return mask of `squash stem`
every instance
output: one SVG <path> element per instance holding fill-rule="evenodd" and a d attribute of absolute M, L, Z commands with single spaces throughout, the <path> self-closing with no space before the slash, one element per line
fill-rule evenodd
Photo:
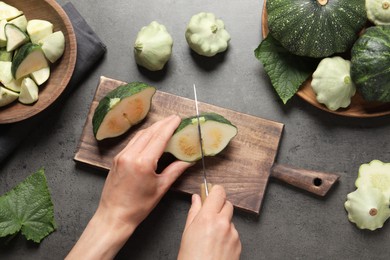
<path fill-rule="evenodd" d="M 134 48 L 137 52 L 142 52 L 143 48 L 143 44 L 142 43 L 136 42 Z"/>
<path fill-rule="evenodd" d="M 318 3 L 323 6 L 327 4 L 328 2 L 328 0 L 317 0 Z"/>
<path fill-rule="evenodd" d="M 382 8 L 386 10 L 390 7 L 390 3 L 386 1 L 385 0 L 382 4 Z"/>
<path fill-rule="evenodd" d="M 375 208 L 371 208 L 373 209 L 370 209 L 369 214 L 371 216 L 376 216 L 378 212 L 379 211 Z"/>
<path fill-rule="evenodd" d="M 216 34 L 215 33 L 217 32 L 218 28 L 218 26 L 214 24 L 214 25 L 211 26 L 211 29 L 212 33 Z"/>

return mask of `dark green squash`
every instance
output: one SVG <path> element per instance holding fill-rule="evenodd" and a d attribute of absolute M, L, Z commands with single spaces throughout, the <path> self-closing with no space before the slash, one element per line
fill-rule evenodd
<path fill-rule="evenodd" d="M 365 6 L 365 0 L 267 0 L 266 4 L 266 8 L 268 16 L 268 24 L 269 30 L 273 37 L 281 43 L 287 50 L 296 55 L 320 58 L 343 52 L 349 49 L 357 38 L 359 32 L 364 26 L 367 20 Z"/>
<path fill-rule="evenodd" d="M 367 28 L 367 29 L 356 42 L 353 47 L 351 53 L 351 79 L 355 82 L 357 89 L 362 95 L 365 100 L 370 101 L 390 102 L 390 25 L 385 26 L 375 26 Z"/>

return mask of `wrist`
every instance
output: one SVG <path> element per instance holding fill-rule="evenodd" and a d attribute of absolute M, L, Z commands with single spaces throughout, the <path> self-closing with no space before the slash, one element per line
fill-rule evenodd
<path fill-rule="evenodd" d="M 89 222 L 86 228 L 75 246 L 67 257 L 69 259 L 113 259 L 135 230 L 137 226 L 131 223 L 126 223 L 108 212 L 98 209 Z"/>

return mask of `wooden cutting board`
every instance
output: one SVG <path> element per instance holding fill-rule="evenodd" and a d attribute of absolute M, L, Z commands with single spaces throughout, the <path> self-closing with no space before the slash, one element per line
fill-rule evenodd
<path fill-rule="evenodd" d="M 214 157 L 206 157 L 205 163 L 207 170 L 208 182 L 224 186 L 228 197 L 235 207 L 258 214 L 260 213 L 261 205 L 270 174 L 273 173 L 279 179 L 322 196 L 324 183 L 331 186 L 335 180 L 327 181 L 328 174 L 320 175 L 314 172 L 297 169 L 291 171 L 291 167 L 287 167 L 273 164 L 276 156 L 283 129 L 283 124 L 204 103 L 198 102 L 200 112 L 214 112 L 223 116 L 237 126 L 238 134 L 223 152 Z M 111 90 L 124 83 L 110 78 L 101 77 L 96 93 L 90 108 L 75 157 L 76 161 L 107 170 L 111 168 L 113 159 L 117 153 L 123 149 L 136 132 L 172 114 L 177 114 L 182 118 L 195 115 L 195 105 L 193 100 L 160 91 L 157 91 L 152 100 L 152 107 L 148 115 L 142 123 L 132 128 L 124 135 L 116 138 L 108 139 L 99 142 L 94 138 L 92 130 L 92 118 L 99 101 Z M 202 166 L 199 161 L 197 164 L 186 171 L 174 184 L 173 189 L 190 194 L 199 193 L 200 185 L 203 181 Z M 168 154 L 164 154 L 159 163 L 159 167 L 163 167 L 175 159 Z M 313 185 L 314 180 L 322 183 Z"/>

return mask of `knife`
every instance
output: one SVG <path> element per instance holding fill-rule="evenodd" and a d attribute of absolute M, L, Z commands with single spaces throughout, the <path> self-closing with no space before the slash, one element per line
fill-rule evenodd
<path fill-rule="evenodd" d="M 195 83 L 193 86 L 194 92 L 195 104 L 197 121 L 198 125 L 198 131 L 199 141 L 201 153 L 202 166 L 203 174 L 203 183 L 202 183 L 200 188 L 201 194 L 202 204 L 208 195 L 210 190 L 212 187 L 211 183 L 208 183 L 207 178 L 205 163 L 203 146 L 202 131 L 201 133 L 200 118 L 198 104 L 196 88 L 196 87 Z"/>

